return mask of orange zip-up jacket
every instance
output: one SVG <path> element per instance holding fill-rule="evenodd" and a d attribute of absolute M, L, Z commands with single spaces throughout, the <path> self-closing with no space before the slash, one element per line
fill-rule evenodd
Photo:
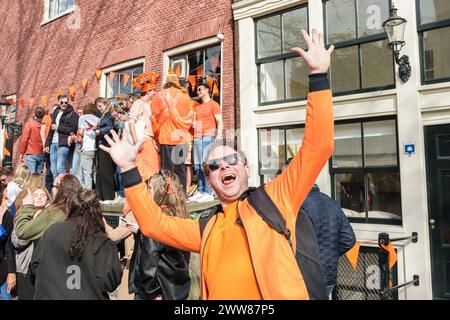
<path fill-rule="evenodd" d="M 310 81 L 310 92 L 308 96 L 305 132 L 302 146 L 285 172 L 265 186 L 267 192 L 284 217 L 290 230 L 294 230 L 298 211 L 324 165 L 332 154 L 334 141 L 332 96 L 326 75 L 314 75 Z M 292 241 L 294 248 L 290 247 L 284 236 L 279 234 L 260 218 L 246 199 L 229 205 L 224 211 L 230 211 L 229 207 L 234 207 L 242 223 L 248 246 L 249 255 L 253 269 L 249 272 L 254 274 L 259 292 L 251 292 L 251 299 L 258 295 L 264 299 L 309 299 L 306 287 L 295 258 L 295 232 L 292 233 Z M 136 169 L 132 169 L 123 174 L 127 199 L 143 234 L 170 246 L 189 251 L 200 252 L 201 270 L 201 299 L 222 299 L 227 296 L 225 291 L 209 297 L 207 280 L 226 275 L 211 274 L 207 271 L 212 269 L 209 264 L 224 253 L 219 251 L 209 252 L 206 249 L 215 247 L 207 244 L 218 220 L 224 220 L 224 213 L 220 212 L 209 220 L 201 237 L 198 220 L 188 220 L 164 215 L 149 194 Z M 235 285 L 230 279 L 220 282 L 227 291 L 227 281 Z M 239 283 L 238 285 L 244 286 L 247 284 Z M 251 278 L 248 283 L 253 283 Z"/>

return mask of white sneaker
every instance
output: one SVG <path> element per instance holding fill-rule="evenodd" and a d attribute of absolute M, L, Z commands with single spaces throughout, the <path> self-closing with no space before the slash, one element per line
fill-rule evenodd
<path fill-rule="evenodd" d="M 203 196 L 197 199 L 196 202 L 199 203 L 209 202 L 214 200 L 214 196 L 210 194 L 205 194 L 207 193 L 203 194 Z"/>
<path fill-rule="evenodd" d="M 102 200 L 104 201 L 100 201 L 99 200 L 100 204 L 107 205 L 111 205 L 112 204 L 114 200 Z"/>
<path fill-rule="evenodd" d="M 195 201 L 200 198 L 205 194 L 201 192 L 196 192 L 194 195 L 188 198 L 188 201 Z"/>
<path fill-rule="evenodd" d="M 110 204 L 114 204 L 114 205 L 123 203 L 125 202 L 125 198 L 120 197 L 122 196 L 117 196 L 113 201 L 112 199 Z"/>

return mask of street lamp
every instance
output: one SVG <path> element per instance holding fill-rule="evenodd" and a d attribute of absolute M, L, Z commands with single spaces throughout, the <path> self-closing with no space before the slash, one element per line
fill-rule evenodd
<path fill-rule="evenodd" d="M 409 62 L 409 58 L 406 54 L 400 57 L 400 52 L 402 48 L 406 43 L 404 40 L 404 36 L 406 24 L 407 20 L 397 15 L 397 9 L 392 5 L 389 18 L 383 23 L 383 27 L 388 36 L 389 40 L 388 47 L 390 47 L 394 54 L 396 63 L 398 64 L 399 76 L 403 83 L 408 81 L 410 77 L 411 73 L 411 67 Z"/>

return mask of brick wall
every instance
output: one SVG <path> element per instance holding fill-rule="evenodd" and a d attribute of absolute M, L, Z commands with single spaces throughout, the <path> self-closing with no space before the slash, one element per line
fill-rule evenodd
<path fill-rule="evenodd" d="M 72 105 L 80 106 L 93 101 L 100 93 L 99 83 L 95 76 L 95 70 L 136 58 L 145 57 L 145 69 L 161 73 L 163 66 L 163 51 L 168 49 L 223 33 L 225 37 L 223 55 L 223 114 L 225 128 L 234 128 L 233 38 L 231 0 L 202 0 L 198 1 L 168 0 L 139 1 L 133 0 L 75 0 L 76 5 L 80 8 L 80 28 L 68 28 L 68 20 L 74 18 L 75 14 L 70 14 L 41 26 L 45 1 L 23 1 L 5 0 L 0 2 L 0 11 L 3 19 L 0 23 L 0 93 L 13 94 L 25 100 L 26 107 L 17 109 L 16 123 L 24 123 L 33 113 L 28 107 L 28 98 L 34 98 L 34 106 L 41 104 L 41 97 L 45 95 L 49 97 L 48 106 L 53 105 L 56 101 L 54 94 L 57 90 L 66 93 L 72 84 L 76 85 L 76 94 Z M 88 78 L 89 84 L 85 93 L 82 88 L 81 81 Z M 13 150 L 16 154 L 17 141 Z"/>

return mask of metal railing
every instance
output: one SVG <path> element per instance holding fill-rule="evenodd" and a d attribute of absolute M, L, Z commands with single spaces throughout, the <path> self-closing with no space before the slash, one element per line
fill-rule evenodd
<path fill-rule="evenodd" d="M 412 280 L 408 282 L 400 284 L 397 283 L 397 264 L 391 269 L 389 269 L 389 252 L 382 247 L 398 241 L 405 241 L 404 245 L 411 243 L 416 243 L 418 239 L 418 235 L 414 232 L 411 236 L 390 239 L 388 234 L 380 232 L 378 241 L 373 240 L 369 241 L 361 242 L 360 251 L 356 269 L 354 270 L 347 258 L 343 255 L 339 261 L 338 267 L 337 284 L 333 295 L 333 299 L 338 300 L 394 300 L 398 299 L 398 289 L 414 285 L 419 285 L 419 275 L 414 275 Z"/>

